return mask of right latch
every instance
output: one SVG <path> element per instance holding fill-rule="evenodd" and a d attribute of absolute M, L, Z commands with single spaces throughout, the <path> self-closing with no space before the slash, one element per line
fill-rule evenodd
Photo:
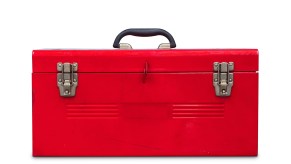
<path fill-rule="evenodd" d="M 231 94 L 231 89 L 233 85 L 233 75 L 232 71 L 234 70 L 234 63 L 232 62 L 226 63 L 228 62 L 224 62 L 218 63 L 220 62 L 214 62 L 214 67 L 213 80 L 213 84 L 215 88 L 216 97 L 217 96 L 230 96 Z"/>

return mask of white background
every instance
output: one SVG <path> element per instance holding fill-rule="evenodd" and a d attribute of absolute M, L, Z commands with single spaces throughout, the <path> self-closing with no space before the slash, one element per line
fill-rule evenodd
<path fill-rule="evenodd" d="M 281 0 L 272 1 L 264 0 L 260 1 L 250 0 L 235 1 L 231 0 L 210 0 L 188 1 L 144 0 L 94 1 L 82 0 L 78 1 L 70 0 L 66 1 L 56 0 L 43 1 L 39 0 L 0 0 L 0 7 L 0 104 L 0 163 L 6 164 L 11 163 L 126 163 L 182 163 L 278 163 L 290 163 L 291 136 L 290 132 L 291 120 L 291 87 L 290 60 L 291 52 L 290 48 L 291 38 L 291 7 L 290 2 Z M 177 48 L 258 48 L 260 52 L 259 142 L 259 156 L 241 158 L 237 157 L 227 158 L 223 157 L 153 158 L 32 158 L 31 111 L 31 50 L 42 48 L 102 48 L 111 49 L 114 38 L 122 30 L 134 27 L 154 27 L 163 28 L 172 33 L 177 43 Z M 123 42 L 130 42 L 134 48 L 156 48 L 159 43 L 168 41 L 164 37 L 146 38 L 135 38 L 130 36 L 123 39 Z"/>

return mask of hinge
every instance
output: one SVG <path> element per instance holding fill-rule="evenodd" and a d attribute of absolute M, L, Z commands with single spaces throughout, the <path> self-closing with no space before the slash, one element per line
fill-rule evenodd
<path fill-rule="evenodd" d="M 59 62 L 58 64 L 57 62 L 57 71 L 59 72 L 57 75 L 57 84 L 59 88 L 60 94 L 60 96 L 66 97 L 70 97 L 75 96 L 76 90 L 76 88 L 78 84 L 78 76 L 76 72 L 77 72 L 78 68 L 78 64 L 76 63 L 63 63 Z"/>
<path fill-rule="evenodd" d="M 229 96 L 231 95 L 231 91 L 233 84 L 234 78 L 233 80 L 233 75 L 232 71 L 234 70 L 234 63 L 232 62 L 226 63 L 228 62 L 224 62 L 218 63 L 220 62 L 214 62 L 213 68 L 214 66 L 213 80 L 213 84 L 215 88 L 216 97 L 217 96 Z"/>

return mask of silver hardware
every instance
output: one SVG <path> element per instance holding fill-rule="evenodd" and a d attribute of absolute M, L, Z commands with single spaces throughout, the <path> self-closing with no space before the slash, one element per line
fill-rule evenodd
<path fill-rule="evenodd" d="M 119 49 L 132 49 L 132 46 L 130 44 L 126 43 L 119 43 Z M 161 43 L 158 48 L 159 49 L 171 49 L 170 44 L 171 43 Z"/>
<path fill-rule="evenodd" d="M 75 96 L 76 88 L 78 84 L 78 76 L 76 72 L 77 72 L 78 68 L 78 64 L 76 63 L 63 63 L 59 62 L 58 64 L 57 62 L 57 71 L 59 72 L 57 75 L 57 84 L 59 88 L 60 94 L 60 96 L 66 97 L 70 97 Z"/>
<path fill-rule="evenodd" d="M 234 63 L 232 62 L 226 63 L 228 62 L 224 62 L 218 63 L 220 62 L 214 62 L 214 65 L 213 65 L 215 73 L 213 73 L 213 84 L 215 88 L 216 97 L 217 96 L 230 96 L 231 94 L 231 87 L 232 89 L 234 78 L 233 80 L 233 75 L 232 71 L 234 70 Z"/>
<path fill-rule="evenodd" d="M 161 43 L 158 48 L 159 49 L 171 49 L 170 44 L 171 43 Z"/>
<path fill-rule="evenodd" d="M 119 43 L 120 48 L 118 49 L 132 49 L 132 46 L 130 44 L 126 43 Z"/>

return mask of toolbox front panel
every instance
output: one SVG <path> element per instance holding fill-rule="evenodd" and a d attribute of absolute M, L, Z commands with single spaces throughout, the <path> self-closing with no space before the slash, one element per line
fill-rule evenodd
<path fill-rule="evenodd" d="M 171 156 L 216 156 L 257 155 L 258 119 L 258 74 L 254 72 L 234 72 L 235 83 L 232 88 L 231 97 L 216 97 L 213 85 L 213 72 L 164 73 L 148 73 L 146 77 L 143 73 L 78 73 L 79 82 L 75 97 L 64 98 L 60 96 L 56 81 L 56 73 L 32 73 L 33 89 L 33 156 Z"/>

